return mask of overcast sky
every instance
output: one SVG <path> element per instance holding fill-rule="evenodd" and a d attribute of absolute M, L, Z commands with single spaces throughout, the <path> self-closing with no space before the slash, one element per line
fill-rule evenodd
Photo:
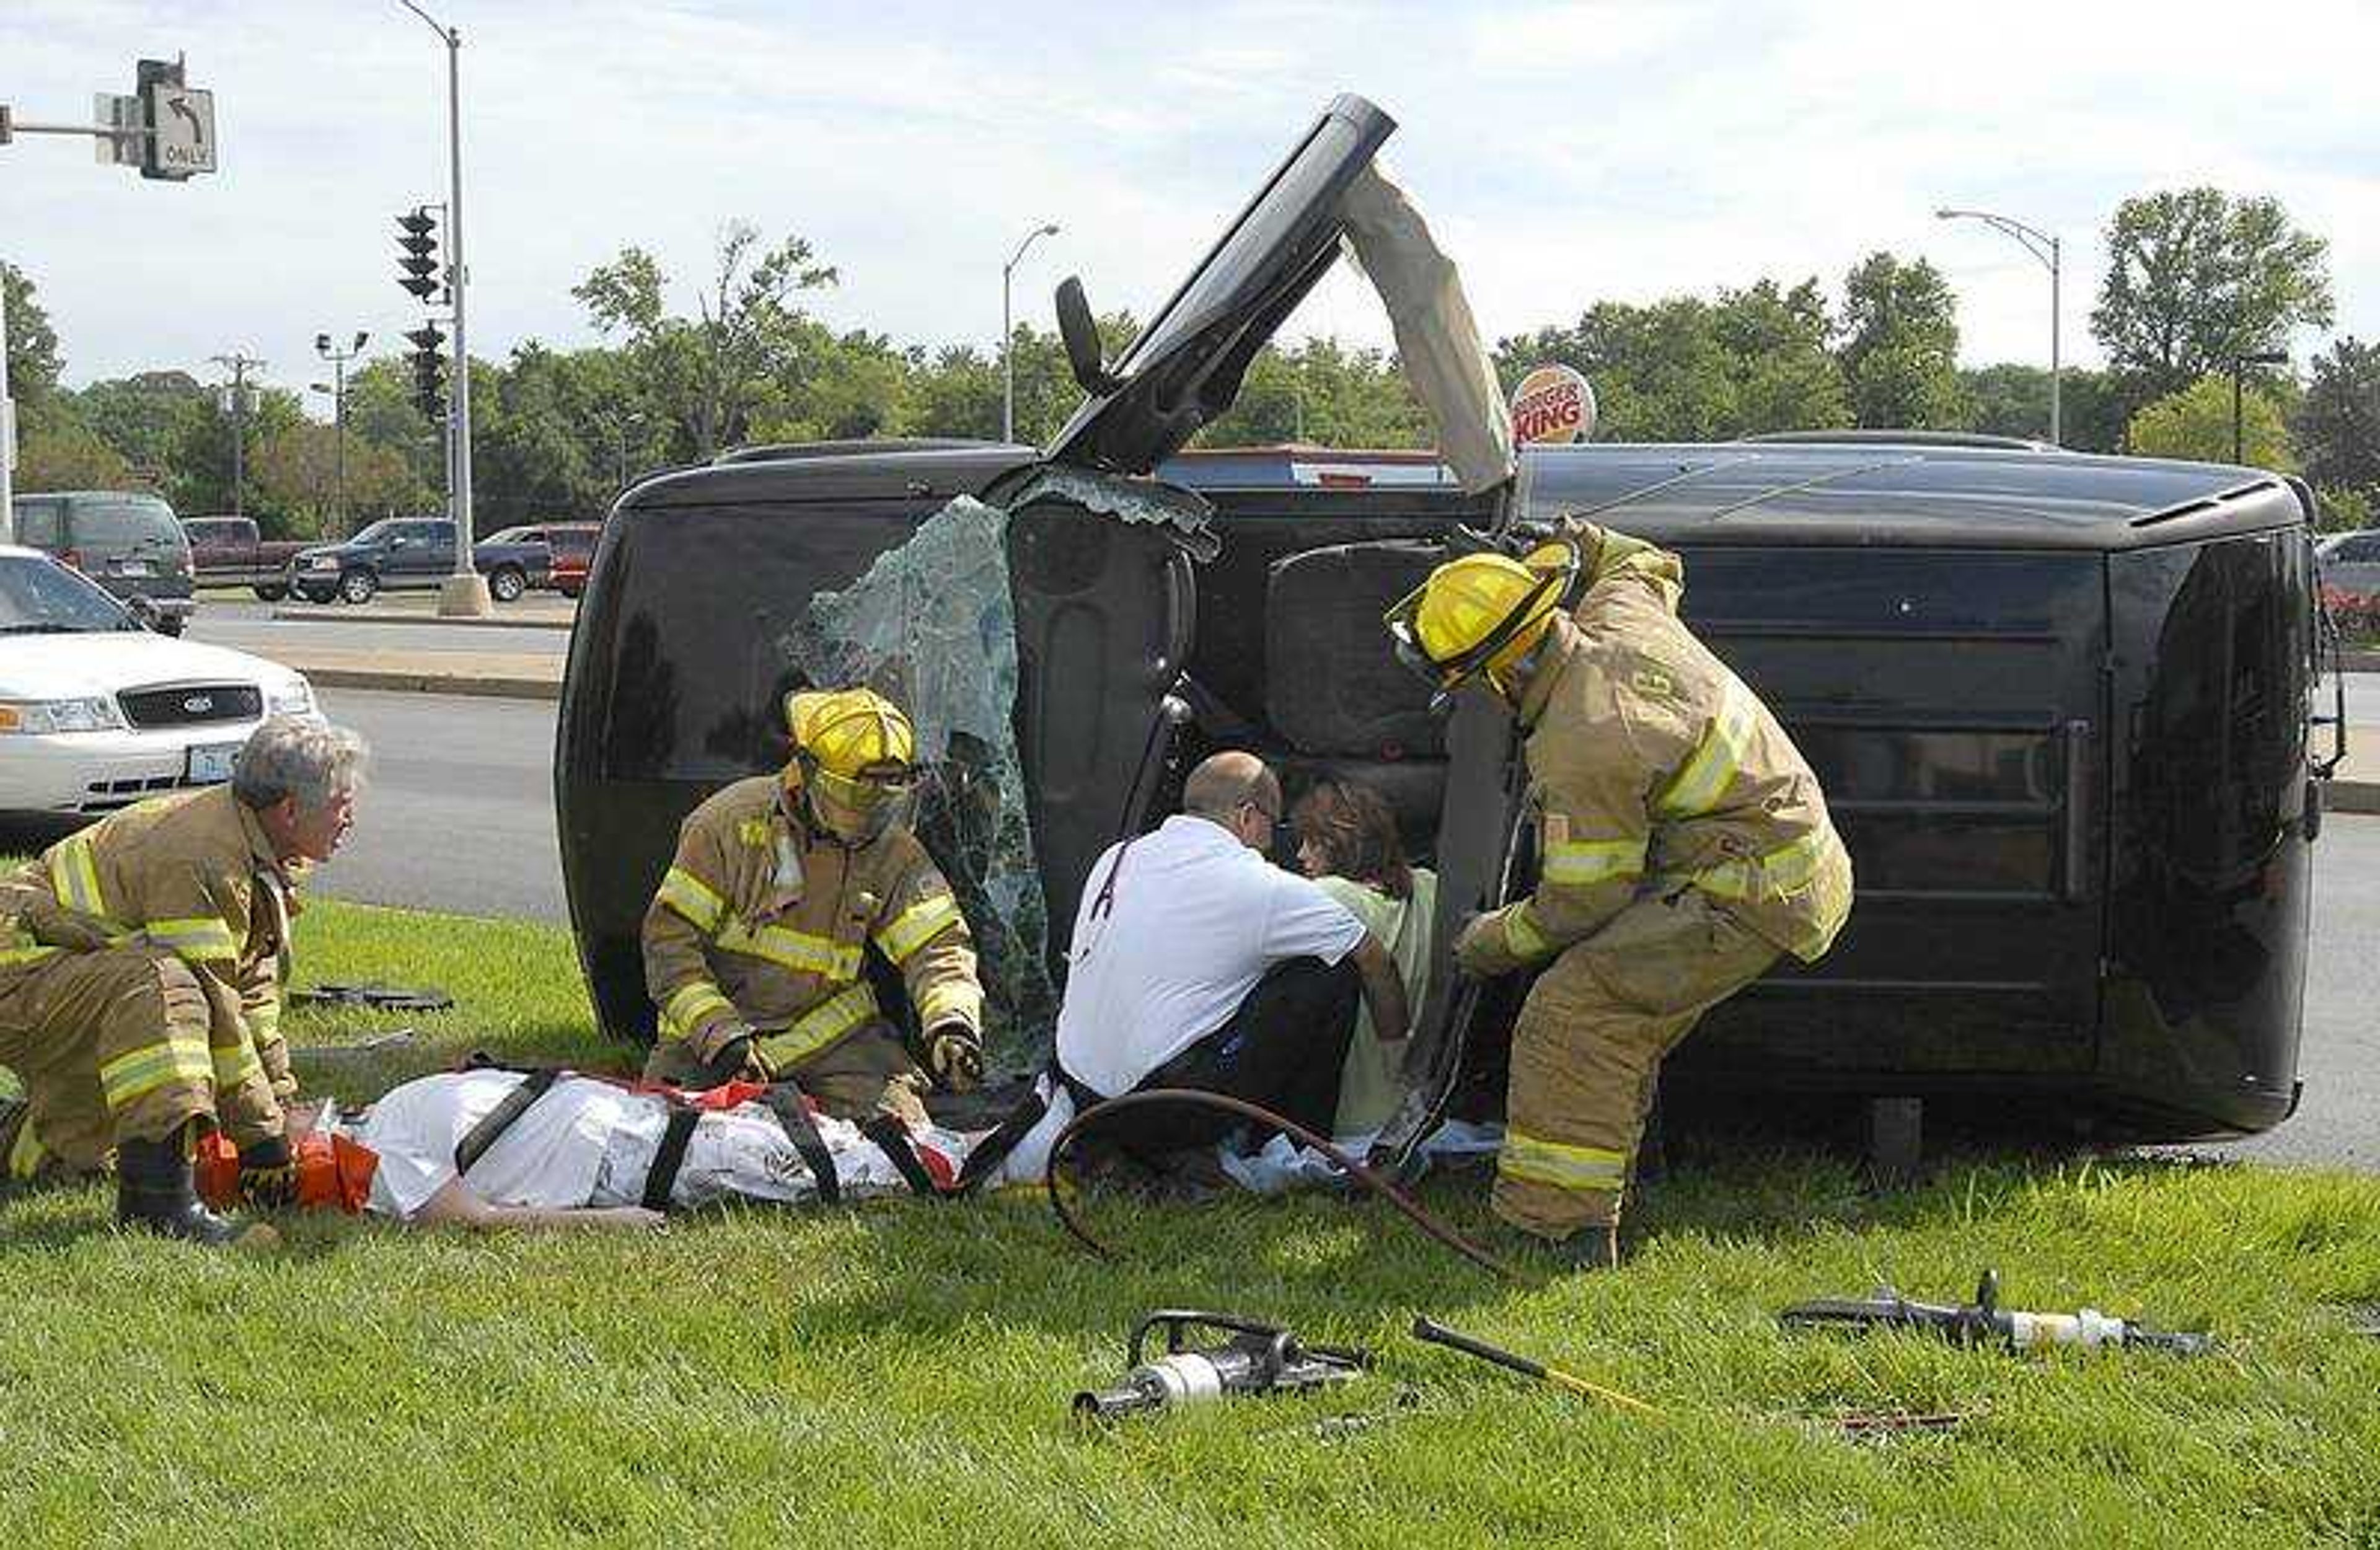
<path fill-rule="evenodd" d="M 1360 91 L 1401 121 L 1385 156 L 1441 232 L 1491 336 L 1574 320 L 1587 304 L 1815 275 L 1829 288 L 1873 249 L 1931 258 L 1957 287 L 1967 361 L 2047 360 L 2047 277 L 2015 244 L 1977 224 L 1932 220 L 1941 203 L 2000 210 L 2064 239 L 2066 358 L 2085 363 L 2107 218 L 2127 195 L 2202 182 L 2280 198 L 2299 223 L 2330 241 L 2339 333 L 2380 335 L 2380 124 L 2373 110 L 2380 5 L 1997 4 L 795 4 L 789 0 L 436 0 L 426 7 L 461 27 L 473 354 L 594 341 L 569 288 L 629 241 L 648 248 L 680 282 L 698 276 L 723 221 L 805 236 L 844 278 L 813 307 L 826 321 L 924 343 L 998 340 L 1001 262 L 1035 223 L 1062 225 L 1019 270 L 1018 314 L 1049 326 L 1050 287 L 1079 272 L 1096 307 L 1149 313 L 1331 93 Z M 243 350 L 267 359 L 266 381 L 302 385 L 317 330 L 370 329 L 377 349 L 419 319 L 395 284 L 395 213 L 446 193 L 444 49 L 396 0 L 0 0 L 0 97 L 21 119 L 88 121 L 95 91 L 129 91 L 135 58 L 187 53 L 190 83 L 214 91 L 224 170 L 178 187 L 96 163 L 88 142 L 40 136 L 0 148 L 0 253 L 33 275 L 77 383 Z M 1386 343 L 1378 305 L 1342 271 L 1308 301 L 1286 332 Z"/>

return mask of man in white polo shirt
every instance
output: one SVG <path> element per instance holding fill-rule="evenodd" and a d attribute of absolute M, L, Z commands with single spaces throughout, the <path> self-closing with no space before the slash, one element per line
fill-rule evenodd
<path fill-rule="evenodd" d="M 1182 1085 L 1254 1101 L 1328 1135 L 1359 995 L 1392 1051 L 1409 1033 L 1407 998 L 1388 948 L 1315 883 L 1272 865 L 1264 854 L 1282 811 L 1281 787 L 1255 755 L 1228 751 L 1203 761 L 1185 780 L 1183 814 L 1102 854 L 1088 876 L 1069 951 L 1070 971 L 1056 1033 L 1057 1065 L 1077 1107 L 1137 1088 Z M 1236 1124 L 1227 1115 L 1189 1109 L 1133 1120 L 1126 1142 L 1141 1156 L 1209 1144 Z"/>

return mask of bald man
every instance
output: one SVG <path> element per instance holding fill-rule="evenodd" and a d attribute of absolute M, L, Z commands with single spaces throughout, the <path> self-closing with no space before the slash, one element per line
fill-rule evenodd
<path fill-rule="evenodd" d="M 1204 760 L 1185 781 L 1183 810 L 1154 831 L 1109 848 L 1092 866 L 1077 914 L 1056 1039 L 1058 1071 L 1078 1107 L 1137 1088 L 1182 1086 L 1219 1092 L 1257 1103 L 1328 1135 L 1359 997 L 1392 1056 L 1410 1032 L 1406 995 L 1388 947 L 1312 881 L 1273 866 L 1265 855 L 1282 814 L 1281 786 L 1255 755 L 1228 751 Z M 1219 1113 L 1185 1109 L 1135 1120 L 1123 1140 L 1143 1157 L 1212 1143 L 1237 1122 Z"/>

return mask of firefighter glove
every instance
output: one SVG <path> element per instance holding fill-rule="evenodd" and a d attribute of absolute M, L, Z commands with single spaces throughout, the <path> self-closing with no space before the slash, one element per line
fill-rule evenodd
<path fill-rule="evenodd" d="M 968 1092 L 978 1085 L 984 1072 L 979 1035 L 964 1023 L 951 1023 L 940 1025 L 929 1033 L 928 1039 L 929 1064 L 933 1075 L 944 1087 L 953 1092 Z"/>
<path fill-rule="evenodd" d="M 1517 966 L 1511 951 L 1504 928 L 1503 914 L 1501 911 L 1471 915 L 1459 934 L 1453 950 L 1457 966 L 1463 974 L 1481 978 L 1501 975 Z"/>
<path fill-rule="evenodd" d="M 719 1050 L 702 1074 L 713 1086 L 740 1079 L 754 1082 L 772 1082 L 777 1074 L 770 1068 L 769 1058 L 760 1052 L 760 1035 L 747 1028 L 719 1045 Z"/>
<path fill-rule="evenodd" d="M 251 1206 L 272 1209 L 295 1205 L 297 1194 L 297 1169 L 289 1146 L 283 1137 L 270 1137 L 251 1143 L 239 1150 L 238 1186 L 242 1199 Z"/>

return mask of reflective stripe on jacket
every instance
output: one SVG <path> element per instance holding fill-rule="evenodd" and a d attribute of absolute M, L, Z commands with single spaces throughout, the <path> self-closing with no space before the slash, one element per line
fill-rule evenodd
<path fill-rule="evenodd" d="M 289 949 L 289 883 L 256 818 L 225 785 L 140 802 L 54 844 L 9 881 L 10 902 L 35 940 L 74 951 L 136 939 L 170 951 L 191 969 L 209 1002 L 212 1070 L 218 1119 L 238 1144 L 283 1133 L 281 1106 L 296 1098 L 297 1087 L 278 1023 Z"/>
<path fill-rule="evenodd" d="M 1817 780 L 1774 715 L 1677 618 L 1683 566 L 1673 553 L 1582 522 L 1572 527 L 1587 556 L 1588 587 L 1571 615 L 1555 619 L 1522 696 L 1521 720 L 1539 829 L 1540 878 L 1532 898 L 1500 912 L 1503 947 L 1515 961 L 1536 962 L 1592 933 L 1645 889 L 1691 885 L 1703 890 L 1773 945 L 1807 962 L 1824 955 L 1849 914 L 1852 890 L 1850 859 L 1831 824 Z"/>
<path fill-rule="evenodd" d="M 642 937 L 649 990 L 659 1011 L 661 1037 L 684 1041 L 707 1064 L 744 1025 L 760 1031 L 759 1052 L 776 1072 L 800 1064 L 881 1014 L 864 972 L 865 951 L 871 944 L 901 973 L 922 1029 L 954 1022 L 979 1033 L 982 999 L 971 936 L 949 885 L 915 836 L 897 829 L 861 847 L 846 847 L 788 817 L 778 776 L 759 776 L 735 782 L 700 804 L 682 824 L 678 847 L 645 915 Z"/>

